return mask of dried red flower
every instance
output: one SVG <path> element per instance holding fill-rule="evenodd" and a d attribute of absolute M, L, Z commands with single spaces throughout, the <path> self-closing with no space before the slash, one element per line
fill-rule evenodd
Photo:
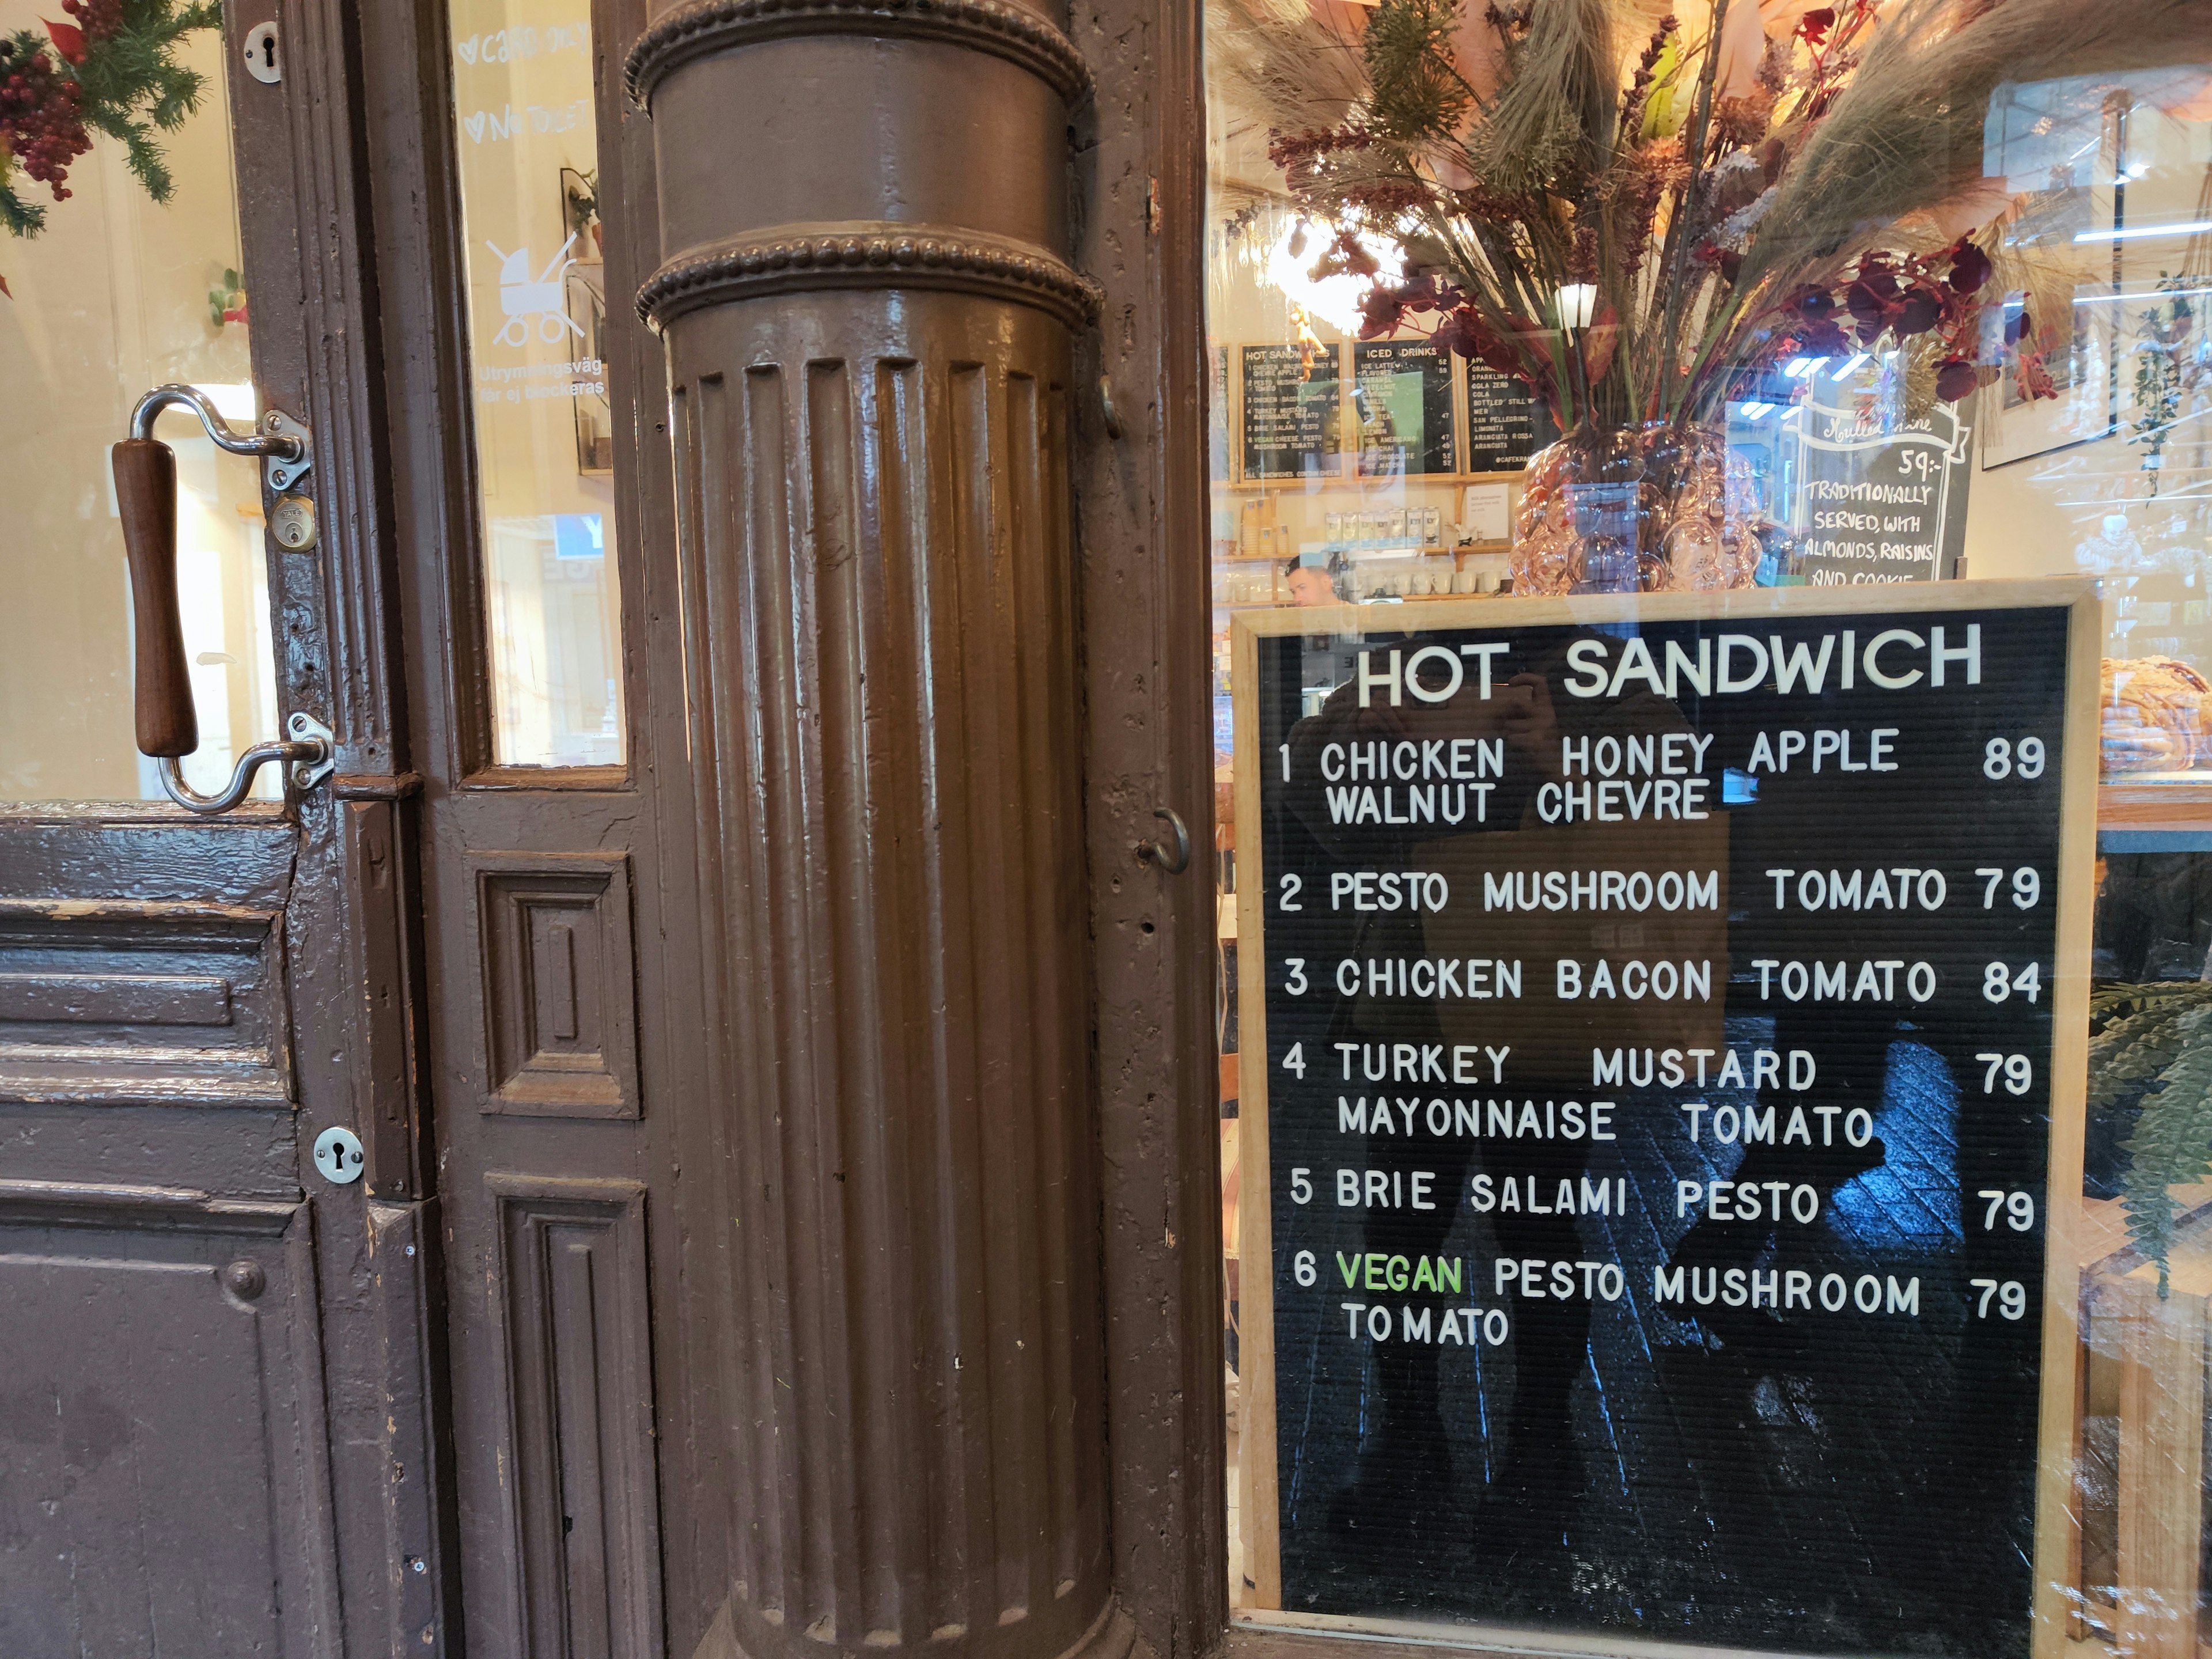
<path fill-rule="evenodd" d="M 1905 294 L 1891 320 L 1891 326 L 1900 337 L 1909 337 L 1926 332 L 1936 326 L 1944 313 L 1942 303 L 1936 292 L 1925 287 L 1917 285 Z"/>
<path fill-rule="evenodd" d="M 1863 331 L 1878 331 L 1887 325 L 1890 311 L 1899 296 L 1899 288 L 1894 276 L 1886 269 L 1872 265 L 1863 268 L 1861 276 L 1846 289 L 1844 305 Z"/>
<path fill-rule="evenodd" d="M 1992 265 L 1988 255 L 1972 241 L 1963 239 L 1949 251 L 1951 264 L 1947 283 L 1954 292 L 1962 295 L 1977 293 L 1987 283 L 1992 274 Z"/>

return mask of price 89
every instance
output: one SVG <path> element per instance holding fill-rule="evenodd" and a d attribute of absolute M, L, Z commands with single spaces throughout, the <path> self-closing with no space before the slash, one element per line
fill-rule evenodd
<path fill-rule="evenodd" d="M 2014 778 L 2033 781 L 2043 775 L 2047 763 L 2047 750 L 2041 738 L 2031 735 L 2014 740 L 2002 736 L 1990 738 L 1984 746 L 1982 768 L 1984 777 L 1995 782 Z"/>

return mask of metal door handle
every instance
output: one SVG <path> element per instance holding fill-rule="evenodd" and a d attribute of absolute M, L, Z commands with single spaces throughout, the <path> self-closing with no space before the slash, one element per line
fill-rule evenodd
<path fill-rule="evenodd" d="M 335 743 L 330 729 L 307 714 L 295 713 L 287 723 L 288 739 L 254 744 L 240 757 L 228 786 L 214 795 L 201 795 L 184 782 L 179 763 L 198 748 L 198 735 L 178 601 L 176 556 L 175 457 L 167 445 L 151 436 L 155 420 L 163 407 L 180 404 L 195 410 L 214 443 L 228 453 L 262 459 L 265 481 L 280 492 L 312 466 L 312 442 L 305 429 L 272 410 L 264 433 L 235 432 L 197 388 L 169 384 L 146 393 L 134 410 L 131 437 L 112 447 L 112 464 L 131 579 L 135 637 L 135 727 L 139 752 L 158 759 L 163 790 L 179 805 L 201 814 L 225 811 L 242 802 L 263 764 L 289 763 L 293 787 L 308 789 L 335 769 Z"/>

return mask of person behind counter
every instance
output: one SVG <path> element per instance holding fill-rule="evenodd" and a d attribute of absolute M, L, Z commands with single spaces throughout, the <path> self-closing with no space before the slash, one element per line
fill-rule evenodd
<path fill-rule="evenodd" d="M 1325 606 L 1340 603 L 1333 578 L 1326 567 L 1304 564 L 1295 556 L 1286 562 L 1285 580 L 1292 605 L 1300 607 Z"/>

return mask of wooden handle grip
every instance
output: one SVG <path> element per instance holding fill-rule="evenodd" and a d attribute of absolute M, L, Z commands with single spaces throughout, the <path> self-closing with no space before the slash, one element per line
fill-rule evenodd
<path fill-rule="evenodd" d="M 197 721 L 181 627 L 178 597 L 174 453 L 157 440 L 132 438 L 112 445 L 112 465 L 131 580 L 135 633 L 135 711 L 137 748 L 148 757 L 179 757 L 192 754 L 198 744 Z"/>

